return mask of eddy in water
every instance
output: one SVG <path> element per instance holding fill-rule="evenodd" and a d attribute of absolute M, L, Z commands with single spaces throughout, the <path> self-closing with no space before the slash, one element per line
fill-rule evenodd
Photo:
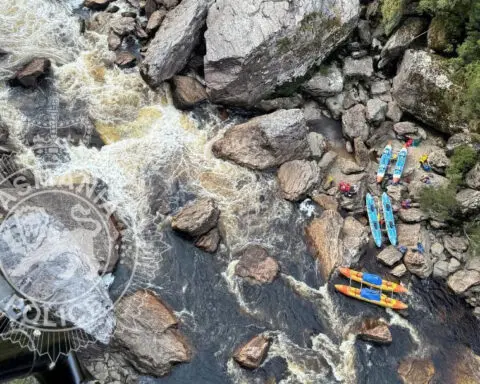
<path fill-rule="evenodd" d="M 459 65 L 473 66 L 480 58 L 464 54 L 472 32 L 477 30 L 474 3 L 460 10 L 456 4 L 447 9 L 423 1 L 405 8 L 355 0 L 256 1 L 210 0 L 20 0 L 13 3 L 0 0 L 0 147 L 1 256 L 0 303 L 0 380 L 28 377 L 41 382 L 162 383 L 444 383 L 480 382 L 478 325 L 480 265 L 476 256 L 479 174 L 476 139 L 471 130 L 478 118 L 464 107 L 460 115 L 435 95 L 457 100 L 457 89 L 471 86 L 465 94 L 474 95 L 478 82 L 456 83 L 446 64 L 458 45 Z M 440 30 L 445 17 L 454 19 L 460 32 L 453 44 Z M 377 214 L 369 216 L 368 193 Z M 388 144 L 390 157 L 384 162 L 380 157 Z M 376 249 L 368 221 L 374 220 Z M 376 182 L 380 162 L 382 181 Z"/>

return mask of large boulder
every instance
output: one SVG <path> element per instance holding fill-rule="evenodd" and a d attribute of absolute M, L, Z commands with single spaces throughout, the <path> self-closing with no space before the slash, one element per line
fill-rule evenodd
<path fill-rule="evenodd" d="M 200 199 L 192 202 L 183 208 L 178 214 L 173 217 L 172 224 L 172 228 L 178 231 L 183 232 L 193 237 L 196 237 L 205 234 L 216 226 L 220 212 L 213 200 L 209 199 Z"/>
<path fill-rule="evenodd" d="M 465 180 L 465 184 L 466 182 L 467 186 L 473 189 L 480 190 L 480 163 L 477 163 L 466 175 Z"/>
<path fill-rule="evenodd" d="M 369 138 L 370 129 L 366 119 L 366 108 L 362 104 L 358 104 L 353 107 L 345 111 L 342 117 L 342 127 L 344 135 L 349 139 L 353 139 L 358 137 L 365 141 Z"/>
<path fill-rule="evenodd" d="M 381 51 L 381 60 L 378 67 L 382 68 L 390 62 L 400 57 L 404 52 L 426 28 L 427 24 L 427 20 L 422 18 L 412 17 L 405 21 L 389 39 Z"/>
<path fill-rule="evenodd" d="M 141 67 L 141 74 L 148 84 L 153 87 L 157 87 L 164 81 L 170 78 L 182 69 L 186 64 L 200 36 L 200 31 L 205 24 L 208 7 L 211 1 L 209 0 L 183 0 L 176 8 L 169 12 L 163 21 L 154 38 L 150 43 Z"/>
<path fill-rule="evenodd" d="M 362 323 L 359 331 L 357 335 L 360 339 L 378 344 L 390 344 L 392 341 L 392 335 L 389 328 L 387 323 L 385 321 L 378 319 L 365 319 Z"/>
<path fill-rule="evenodd" d="M 342 263 L 350 265 L 357 262 L 359 259 L 369 241 L 369 234 L 367 227 L 351 216 L 347 216 L 345 219 L 342 231 L 344 251 Z"/>
<path fill-rule="evenodd" d="M 15 80 L 23 86 L 29 88 L 33 88 L 37 87 L 40 80 L 48 74 L 50 70 L 51 64 L 50 60 L 45 58 L 38 58 L 33 60 L 16 73 Z"/>
<path fill-rule="evenodd" d="M 418 208 L 411 208 L 409 209 L 401 209 L 398 211 L 398 215 L 401 220 L 406 223 L 415 223 L 423 221 L 428 219 L 428 215 Z"/>
<path fill-rule="evenodd" d="M 267 355 L 270 344 L 270 339 L 262 335 L 257 335 L 245 344 L 241 346 L 235 351 L 233 356 L 236 361 L 241 365 L 246 368 L 253 369 L 258 368 L 262 363 Z"/>
<path fill-rule="evenodd" d="M 224 137 L 216 141 L 212 147 L 213 153 L 218 157 L 231 160 L 243 166 L 261 170 L 279 166 L 287 161 L 309 157 L 310 151 L 307 136 L 308 129 L 302 111 L 298 109 L 291 110 L 280 110 L 267 115 L 261 116 L 250 120 L 246 123 L 234 126 L 225 132 Z"/>
<path fill-rule="evenodd" d="M 433 377 L 435 374 L 435 368 L 431 360 L 412 358 L 409 357 L 401 361 L 397 371 L 401 379 L 403 384 L 431 384 Z"/>
<path fill-rule="evenodd" d="M 401 108 L 426 124 L 436 129 L 445 133 L 452 134 L 460 130 L 463 125 L 456 120 L 452 101 L 455 97 L 456 88 L 449 77 L 449 73 L 443 64 L 443 59 L 423 51 L 411 50 L 407 50 L 404 55 L 402 62 L 393 81 L 393 88 L 392 95 Z"/>
<path fill-rule="evenodd" d="M 205 88 L 199 81 L 192 77 L 186 76 L 174 76 L 172 80 L 173 88 L 173 101 L 176 107 L 180 109 L 187 109 L 191 108 L 200 103 L 204 101 L 208 98 Z"/>
<path fill-rule="evenodd" d="M 390 245 L 381 251 L 376 257 L 377 259 L 386 265 L 391 267 L 401 260 L 403 256 L 401 252 L 396 248 L 394 246 Z"/>
<path fill-rule="evenodd" d="M 258 245 L 249 245 L 238 253 L 236 256 L 239 260 L 235 267 L 235 274 L 248 279 L 253 282 L 262 283 L 271 283 L 277 275 L 279 271 L 279 266 L 276 260 L 271 257 L 266 249 Z"/>
<path fill-rule="evenodd" d="M 475 190 L 471 189 L 464 189 L 457 193 L 456 198 L 457 201 L 460 206 L 461 212 L 467 215 L 477 213 L 480 209 L 480 191 Z"/>
<path fill-rule="evenodd" d="M 114 309 L 118 322 L 115 337 L 116 344 L 120 347 L 121 353 L 125 355 L 130 363 L 141 373 L 156 376 L 162 376 L 169 373 L 174 364 L 189 361 L 192 353 L 189 344 L 177 328 L 178 320 L 174 314 L 152 291 L 138 291 L 132 295 L 122 298 Z"/>
<path fill-rule="evenodd" d="M 459 270 L 449 277 L 447 281 L 448 286 L 457 294 L 462 294 L 470 288 L 476 286 L 480 284 L 480 272 L 473 270 Z"/>
<path fill-rule="evenodd" d="M 329 66 L 321 67 L 320 71 L 313 76 L 303 87 L 306 92 L 315 97 L 326 97 L 333 96 L 343 91 L 343 77 L 341 72 L 339 68 L 334 64 Z"/>
<path fill-rule="evenodd" d="M 428 233 L 420 224 L 397 224 L 398 241 L 399 245 L 402 245 L 408 248 L 407 252 L 404 257 L 404 263 L 408 271 L 416 275 L 421 278 L 425 278 L 431 275 L 433 271 L 433 264 L 430 255 L 430 245 Z M 413 250 L 417 248 L 417 243 L 421 243 L 425 250 L 424 254 Z"/>
<path fill-rule="evenodd" d="M 216 102 L 245 106 L 252 105 L 274 92 L 277 87 L 302 76 L 315 64 L 319 64 L 337 47 L 344 41 L 355 27 L 359 16 L 359 0 L 322 1 L 308 0 L 300 2 L 293 2 L 286 0 L 267 2 L 260 0 L 241 2 L 233 0 L 217 0 L 208 13 L 207 28 L 205 35 L 207 52 L 205 58 L 205 79 L 210 92 L 211 99 Z"/>
<path fill-rule="evenodd" d="M 373 61 L 372 57 L 368 56 L 360 59 L 354 59 L 348 56 L 345 60 L 343 69 L 345 77 L 351 79 L 368 79 L 373 76 L 374 70 L 373 65 Z"/>
<path fill-rule="evenodd" d="M 454 236 L 450 236 L 448 235 L 443 237 L 444 246 L 448 253 L 455 258 L 460 261 L 465 261 L 466 257 L 466 252 L 469 246 L 468 239 L 464 237 Z"/>
<path fill-rule="evenodd" d="M 284 196 L 287 200 L 296 201 L 302 198 L 318 183 L 319 175 L 319 169 L 317 163 L 314 161 L 298 160 L 294 160 L 285 163 L 280 166 L 277 176 L 278 178 L 279 184 Z"/>

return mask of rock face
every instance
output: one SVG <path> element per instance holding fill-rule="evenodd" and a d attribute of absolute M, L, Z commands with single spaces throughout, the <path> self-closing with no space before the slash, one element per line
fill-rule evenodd
<path fill-rule="evenodd" d="M 383 321 L 376 319 L 365 319 L 362 323 L 358 336 L 361 339 L 379 344 L 390 344 L 392 341 L 392 336 L 389 328 L 387 324 Z"/>
<path fill-rule="evenodd" d="M 335 65 L 331 65 L 331 66 L 323 68 L 308 81 L 303 87 L 305 91 L 315 97 L 327 97 L 335 95 L 343 91 L 343 77 L 341 72 L 339 68 Z"/>
<path fill-rule="evenodd" d="M 233 0 L 218 0 L 209 10 L 205 36 L 207 52 L 205 58 L 205 78 L 211 99 L 216 102 L 244 106 L 253 105 L 273 92 L 276 87 L 304 75 L 315 63 L 319 63 L 346 38 L 355 27 L 359 16 L 359 0 L 320 1 L 308 0 L 301 2 L 290 2 L 286 0 L 267 2 L 260 0 L 241 2 Z"/>
<path fill-rule="evenodd" d="M 318 183 L 319 175 L 319 169 L 315 161 L 294 160 L 285 163 L 281 165 L 278 171 L 277 177 L 284 196 L 288 200 L 295 201 L 299 200 L 303 197 Z"/>
<path fill-rule="evenodd" d="M 174 76 L 172 80 L 173 86 L 173 98 L 174 104 L 177 108 L 182 109 L 187 109 L 191 108 L 200 103 L 207 100 L 208 96 L 205 89 L 201 83 L 194 78 L 187 76 Z"/>
<path fill-rule="evenodd" d="M 239 261 L 235 268 L 236 275 L 247 278 L 259 283 L 271 283 L 277 275 L 279 271 L 279 266 L 275 259 L 271 257 L 266 249 L 258 245 L 249 245 L 235 256 L 239 258 Z"/>
<path fill-rule="evenodd" d="M 456 199 L 460 206 L 462 213 L 469 215 L 478 212 L 480 209 L 480 191 L 475 190 L 471 189 L 464 189 L 456 194 Z"/>
<path fill-rule="evenodd" d="M 231 160 L 241 165 L 254 169 L 266 169 L 278 166 L 287 161 L 309 157 L 310 151 L 307 136 L 307 126 L 302 111 L 298 109 L 291 110 L 280 110 L 273 113 L 255 118 L 245 123 L 232 127 L 225 133 L 224 137 L 218 140 L 213 144 L 212 151 L 218 157 Z"/>
<path fill-rule="evenodd" d="M 450 102 L 454 97 L 455 88 L 448 75 L 441 63 L 442 59 L 423 51 L 407 50 L 404 55 L 403 60 L 393 81 L 393 90 L 392 95 L 401 108 L 414 116 L 426 124 L 440 131 L 451 134 L 459 130 L 462 127 L 453 119 L 453 103 Z"/>
<path fill-rule="evenodd" d="M 369 138 L 369 127 L 366 120 L 366 113 L 365 108 L 362 104 L 358 104 L 353 107 L 349 109 L 343 114 L 342 119 L 342 127 L 344 135 L 348 138 L 353 139 L 358 137 L 365 141 Z"/>
<path fill-rule="evenodd" d="M 210 1 L 184 0 L 177 7 L 168 13 L 150 44 L 141 67 L 141 73 L 146 82 L 153 87 L 157 87 L 164 81 L 169 79 L 184 67 L 199 38 L 201 28 L 204 26 L 208 8 Z"/>
<path fill-rule="evenodd" d="M 450 288 L 457 294 L 462 294 L 471 287 L 475 286 L 480 284 L 480 272 L 473 270 L 459 270 L 448 278 L 447 283 Z"/>
<path fill-rule="evenodd" d="M 51 65 L 50 60 L 43 58 L 37 58 L 32 61 L 28 64 L 22 69 L 16 73 L 15 79 L 23 86 L 29 88 L 34 88 L 38 86 L 38 81 L 46 75 L 47 75 L 50 69 Z"/>
<path fill-rule="evenodd" d="M 378 260 L 379 260 L 386 265 L 391 267 L 392 266 L 401 260 L 403 256 L 401 252 L 397 250 L 394 246 L 389 246 L 383 250 L 376 256 Z"/>
<path fill-rule="evenodd" d="M 432 361 L 428 360 L 412 358 L 405 358 L 400 364 L 398 369 L 398 373 L 401 379 L 404 384 L 431 384 L 431 381 L 435 373 L 435 368 Z"/>
<path fill-rule="evenodd" d="M 206 233 L 216 226 L 218 219 L 220 213 L 214 201 L 210 199 L 200 199 L 189 204 L 180 211 L 172 220 L 172 228 L 178 231 L 183 232 L 193 237 L 197 237 Z"/>
<path fill-rule="evenodd" d="M 413 17 L 406 20 L 402 25 L 388 40 L 381 52 L 381 60 L 378 66 L 381 68 L 390 62 L 400 57 L 413 41 L 423 32 L 427 25 L 427 20 L 417 17 Z"/>
<path fill-rule="evenodd" d="M 236 361 L 245 368 L 254 369 L 258 368 L 262 363 L 267 355 L 270 344 L 270 340 L 266 337 L 262 335 L 257 335 L 245 344 L 241 346 L 235 351 L 233 356 Z"/>
<path fill-rule="evenodd" d="M 157 376 L 162 376 L 170 372 L 173 364 L 190 361 L 191 355 L 191 349 L 185 339 L 176 328 L 178 321 L 172 311 L 153 293 L 149 291 L 137 291 L 135 294 L 122 298 L 116 307 L 115 311 L 118 321 L 118 325 L 115 336 L 115 340 L 121 348 L 121 352 L 127 356 L 129 360 L 140 373 Z"/>

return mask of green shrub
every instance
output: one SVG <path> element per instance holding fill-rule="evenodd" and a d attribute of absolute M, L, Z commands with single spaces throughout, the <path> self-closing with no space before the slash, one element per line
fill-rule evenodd
<path fill-rule="evenodd" d="M 465 226 L 465 230 L 468 238 L 469 239 L 470 247 L 472 255 L 476 256 L 480 256 L 480 222 L 475 222 L 473 223 L 469 223 Z"/>
<path fill-rule="evenodd" d="M 400 21 L 402 18 L 405 8 L 406 4 L 406 0 L 383 0 L 381 6 L 382 22 L 385 28 L 385 32 L 389 35 Z"/>
<path fill-rule="evenodd" d="M 449 179 L 454 186 L 461 183 L 465 174 L 474 166 L 478 158 L 477 153 L 474 149 L 467 145 L 463 145 L 456 148 L 455 149 L 453 154 L 450 159 L 450 164 L 446 171 L 447 178 Z"/>
<path fill-rule="evenodd" d="M 437 188 L 429 187 L 425 187 L 420 194 L 420 205 L 422 210 L 427 213 L 433 218 L 443 222 L 455 222 L 461 213 L 459 205 L 456 199 L 456 188 L 450 185 L 449 186 Z"/>

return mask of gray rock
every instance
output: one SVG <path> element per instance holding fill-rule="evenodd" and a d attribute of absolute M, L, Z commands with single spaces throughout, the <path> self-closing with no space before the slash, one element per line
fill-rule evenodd
<path fill-rule="evenodd" d="M 355 162 L 351 160 L 344 158 L 342 158 L 338 160 L 340 169 L 342 173 L 346 175 L 355 174 L 362 172 L 364 168 L 360 166 Z"/>
<path fill-rule="evenodd" d="M 465 183 L 471 188 L 473 189 L 480 190 L 480 163 L 477 163 L 466 175 L 465 179 Z"/>
<path fill-rule="evenodd" d="M 227 130 L 222 138 L 214 142 L 212 149 L 213 153 L 218 157 L 231 160 L 241 165 L 254 169 L 266 169 L 279 166 L 287 161 L 307 158 L 311 155 L 307 138 L 308 129 L 302 111 L 298 109 L 280 110 L 267 115 L 257 117 L 243 124 L 237 125 Z"/>
<path fill-rule="evenodd" d="M 83 5 L 88 8 L 95 10 L 102 10 L 107 8 L 107 6 L 114 0 L 84 0 L 84 1 Z"/>
<path fill-rule="evenodd" d="M 49 74 L 51 65 L 50 59 L 40 58 L 36 58 L 30 62 L 19 71 L 16 73 L 15 78 L 22 86 L 29 88 L 36 88 L 40 80 Z"/>
<path fill-rule="evenodd" d="M 454 257 L 460 261 L 464 261 L 466 257 L 466 251 L 468 250 L 469 244 L 467 239 L 462 237 L 454 236 L 444 236 L 443 240 L 445 249 L 447 250 L 450 255 Z"/>
<path fill-rule="evenodd" d="M 446 261 L 441 260 L 434 264 L 433 275 L 436 278 L 446 279 L 449 275 L 449 273 L 448 269 L 449 263 Z"/>
<path fill-rule="evenodd" d="M 439 149 L 432 151 L 428 156 L 428 162 L 432 169 L 436 172 L 441 174 L 445 174 L 446 167 L 447 168 L 450 164 L 450 160 L 446 155 L 444 150 L 439 148 Z"/>
<path fill-rule="evenodd" d="M 363 168 L 364 169 L 368 167 L 370 161 L 368 148 L 366 146 L 362 139 L 358 137 L 355 137 L 353 143 L 354 141 L 354 152 L 355 160 L 359 166 Z"/>
<path fill-rule="evenodd" d="M 401 136 L 410 135 L 414 134 L 418 132 L 418 127 L 415 123 L 406 121 L 404 122 L 399 122 L 395 124 L 394 124 L 393 128 L 396 133 L 397 134 Z"/>
<path fill-rule="evenodd" d="M 322 158 L 318 164 L 319 168 L 322 170 L 328 170 L 335 161 L 338 155 L 335 151 L 331 150 L 333 151 L 328 151 Z"/>
<path fill-rule="evenodd" d="M 198 199 L 188 204 L 180 210 L 181 211 L 172 218 L 172 229 L 183 232 L 193 237 L 196 237 L 205 234 L 216 226 L 220 212 L 217 207 L 214 201 L 210 199 Z"/>
<path fill-rule="evenodd" d="M 343 111 L 344 95 L 345 94 L 341 93 L 337 95 L 326 99 L 325 104 L 329 111 L 330 111 L 332 118 L 336 119 L 337 120 L 341 118 Z"/>
<path fill-rule="evenodd" d="M 460 132 L 461 133 L 452 134 L 454 135 L 450 136 L 447 142 L 446 149 L 448 155 L 452 154 L 455 148 L 459 146 L 466 145 L 470 145 L 472 142 L 472 137 L 470 133 Z"/>
<path fill-rule="evenodd" d="M 150 43 L 141 67 L 141 74 L 148 84 L 153 87 L 157 87 L 164 81 L 169 79 L 184 67 L 198 40 L 200 30 L 204 26 L 208 7 L 211 1 L 184 0 L 177 7 L 168 13 L 154 37 Z"/>
<path fill-rule="evenodd" d="M 217 249 L 221 239 L 220 233 L 218 229 L 219 228 L 213 228 L 208 232 L 198 238 L 195 243 L 195 246 L 205 251 L 210 253 L 214 253 Z"/>
<path fill-rule="evenodd" d="M 392 95 L 396 101 L 403 110 L 408 112 L 426 124 L 442 132 L 452 134 L 461 129 L 464 124 L 459 123 L 455 120 L 454 105 L 451 101 L 454 97 L 455 87 L 449 77 L 442 59 L 423 51 L 407 50 L 404 56 L 401 64 L 393 81 L 393 88 Z"/>
<path fill-rule="evenodd" d="M 368 56 L 357 60 L 347 57 L 345 60 L 343 70 L 345 77 L 349 79 L 368 79 L 373 76 L 373 61 L 372 57 Z"/>
<path fill-rule="evenodd" d="M 315 187 L 319 180 L 319 169 L 315 161 L 294 160 L 282 164 L 279 169 L 277 175 L 280 187 L 283 193 L 285 199 L 293 201 L 298 201 L 304 197 Z"/>
<path fill-rule="evenodd" d="M 404 264 L 402 263 L 394 267 L 390 272 L 390 274 L 394 276 L 399 278 L 405 275 L 407 271 L 407 270 Z"/>
<path fill-rule="evenodd" d="M 289 97 L 280 97 L 278 98 L 261 100 L 255 107 L 266 112 L 270 112 L 281 109 L 294 109 L 303 106 L 304 100 L 302 96 L 298 94 L 296 94 Z"/>
<path fill-rule="evenodd" d="M 379 68 L 383 68 L 384 66 L 400 57 L 410 45 L 427 27 L 427 21 L 423 18 L 408 18 L 403 24 L 389 39 L 381 51 L 381 60 L 379 63 Z"/>
<path fill-rule="evenodd" d="M 364 251 L 369 241 L 369 233 L 367 227 L 352 217 L 347 215 L 344 222 L 342 231 L 343 239 L 344 253 L 343 260 L 347 265 L 351 265 L 357 262 Z"/>
<path fill-rule="evenodd" d="M 480 272 L 473 270 L 459 270 L 449 277 L 447 283 L 450 288 L 457 294 L 462 294 L 470 288 L 476 286 L 480 284 Z"/>
<path fill-rule="evenodd" d="M 359 37 L 361 42 L 363 46 L 370 46 L 372 42 L 372 35 L 370 29 L 369 22 L 366 20 L 361 20 L 358 22 L 358 26 L 357 28 Z"/>
<path fill-rule="evenodd" d="M 396 101 L 392 101 L 388 103 L 387 114 L 387 119 L 391 120 L 395 123 L 397 123 L 401 120 L 402 120 L 403 113 Z"/>
<path fill-rule="evenodd" d="M 460 269 L 461 265 L 459 261 L 455 258 L 451 258 L 448 265 L 448 273 L 453 273 Z"/>
<path fill-rule="evenodd" d="M 159 5 L 163 5 L 165 8 L 169 10 L 177 6 L 180 2 L 180 0 L 156 0 L 156 1 Z"/>
<path fill-rule="evenodd" d="M 480 191 L 475 190 L 471 189 L 464 189 L 457 193 L 456 199 L 460 206 L 461 212 L 467 215 L 477 213 L 480 209 Z"/>
<path fill-rule="evenodd" d="M 245 106 L 252 105 L 269 95 L 279 86 L 303 75 L 315 64 L 319 64 L 337 47 L 343 42 L 355 27 L 359 16 L 359 1 L 341 0 L 327 5 L 317 1 L 292 2 L 285 0 L 270 2 L 259 0 L 240 2 L 233 0 L 218 0 L 209 10 L 205 36 L 207 52 L 205 58 L 205 79 L 210 92 L 211 99 L 216 102 Z"/>
<path fill-rule="evenodd" d="M 322 120 L 324 119 L 324 114 L 323 116 L 322 110 L 316 101 L 312 100 L 310 100 L 304 104 L 303 109 L 304 114 L 307 125 L 310 127 L 316 124 Z"/>
<path fill-rule="evenodd" d="M 381 261 L 384 264 L 390 267 L 391 267 L 401 260 L 403 256 L 403 254 L 399 251 L 395 247 L 390 245 L 384 249 L 376 256 L 377 260 Z"/>
<path fill-rule="evenodd" d="M 401 203 L 403 194 L 404 194 L 407 189 L 404 185 L 398 184 L 396 185 L 388 185 L 387 188 L 387 193 L 390 198 L 391 198 L 393 203 L 397 204 Z"/>
<path fill-rule="evenodd" d="M 370 92 L 372 96 L 375 96 L 383 94 L 389 92 L 391 87 L 390 81 L 386 80 L 380 80 L 372 83 L 370 87 Z"/>
<path fill-rule="evenodd" d="M 123 68 L 129 68 L 134 66 L 136 62 L 136 57 L 132 54 L 131 53 L 126 51 L 121 51 L 123 52 L 117 52 L 116 54 L 115 63 L 118 67 Z"/>
<path fill-rule="evenodd" d="M 358 104 L 353 107 L 345 111 L 342 117 L 342 129 L 345 136 L 351 139 L 358 137 L 365 141 L 368 139 L 370 130 L 368 123 L 367 125 L 365 108 L 362 104 Z"/>
<path fill-rule="evenodd" d="M 440 259 L 444 258 L 444 253 L 443 255 L 444 247 L 441 243 L 437 242 L 436 242 L 434 243 L 433 243 L 430 249 L 431 255 Z"/>
<path fill-rule="evenodd" d="M 152 34 L 156 32 L 162 23 L 165 18 L 167 13 L 165 10 L 161 9 L 162 10 L 157 10 L 152 13 L 148 20 L 147 27 L 146 25 L 146 30 L 148 34 Z"/>
<path fill-rule="evenodd" d="M 404 257 L 403 261 L 408 271 L 416 275 L 421 278 L 425 278 L 431 275 L 433 271 L 433 264 L 430 255 L 430 247 L 428 233 L 420 224 L 397 224 L 398 241 L 399 245 L 407 246 L 408 250 Z M 414 252 L 412 249 L 417 247 L 417 243 L 421 243 L 425 249 L 425 253 Z"/>
<path fill-rule="evenodd" d="M 320 71 L 315 74 L 303 87 L 306 92 L 315 97 L 327 97 L 335 95 L 343 91 L 343 77 L 341 72 L 339 68 L 334 64 L 329 66 L 321 67 Z"/>
<path fill-rule="evenodd" d="M 279 271 L 279 266 L 276 260 L 271 257 L 266 249 L 258 245 L 249 245 L 234 256 L 239 259 L 239 260 L 235 267 L 235 274 L 248 279 L 252 282 L 261 284 L 270 283 L 275 279 Z"/>
<path fill-rule="evenodd" d="M 110 26 L 112 31 L 117 35 L 121 37 L 124 37 L 128 35 L 133 33 L 135 31 L 136 23 L 135 18 L 133 17 L 118 17 L 120 18 L 116 18 L 111 22 Z"/>
<path fill-rule="evenodd" d="M 471 257 L 468 261 L 466 265 L 466 269 L 470 270 L 474 270 L 480 272 L 480 257 Z"/>
<path fill-rule="evenodd" d="M 387 103 L 377 98 L 368 100 L 366 108 L 366 117 L 369 122 L 373 124 L 377 125 L 384 121 L 387 110 Z"/>
<path fill-rule="evenodd" d="M 311 154 L 313 158 L 318 160 L 322 157 L 325 152 L 327 148 L 327 142 L 325 138 L 322 134 L 315 132 L 309 132 L 307 138 L 311 153 Z"/>
<path fill-rule="evenodd" d="M 417 208 L 412 208 L 408 209 L 401 209 L 398 211 L 398 215 L 401 220 L 406 223 L 415 223 L 427 220 L 428 219 L 428 215 L 421 210 Z"/>
<path fill-rule="evenodd" d="M 129 362 L 142 374 L 161 376 L 169 373 L 174 364 L 190 361 L 192 355 L 191 348 L 185 338 L 177 329 L 178 320 L 174 314 L 153 292 L 142 290 L 121 299 L 114 310 L 118 320 L 118 324 L 115 336 L 115 342 L 122 348 L 121 352 L 127 357 Z"/>
<path fill-rule="evenodd" d="M 110 31 L 108 36 L 107 41 L 109 49 L 110 50 L 114 51 L 120 47 L 122 43 L 122 38 L 116 34 L 112 31 Z"/>
<path fill-rule="evenodd" d="M 253 369 L 260 367 L 260 366 L 267 356 L 270 344 L 270 340 L 266 337 L 262 335 L 257 335 L 245 344 L 236 349 L 233 356 L 235 360 L 241 365 L 246 368 Z"/>
<path fill-rule="evenodd" d="M 428 278 L 432 274 L 433 270 L 433 264 L 428 254 L 424 253 L 415 252 L 408 250 L 404 257 L 404 262 L 408 271 L 423 279 L 424 278 Z"/>
<path fill-rule="evenodd" d="M 189 109 L 202 102 L 207 100 L 208 96 L 204 87 L 199 81 L 192 77 L 186 76 L 175 76 L 172 78 L 173 92 L 173 101 L 175 106 L 180 109 Z"/>

